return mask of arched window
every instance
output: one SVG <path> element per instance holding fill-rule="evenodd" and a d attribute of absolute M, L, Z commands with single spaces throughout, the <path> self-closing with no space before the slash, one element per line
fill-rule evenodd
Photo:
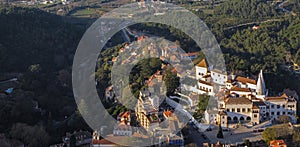
<path fill-rule="evenodd" d="M 243 116 L 241 116 L 240 119 L 240 121 L 244 121 L 245 120 Z"/>
<path fill-rule="evenodd" d="M 246 119 L 249 121 L 251 121 L 251 117 L 248 116 Z"/>
<path fill-rule="evenodd" d="M 239 119 L 235 116 L 234 115 L 233 119 L 236 123 L 238 120 Z"/>

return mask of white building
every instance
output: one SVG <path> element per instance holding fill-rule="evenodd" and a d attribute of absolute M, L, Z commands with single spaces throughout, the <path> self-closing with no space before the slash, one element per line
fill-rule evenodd
<path fill-rule="evenodd" d="M 208 74 L 208 67 L 205 59 L 201 60 L 196 66 L 196 79 L 198 80 L 202 78 L 204 76 Z"/>
<path fill-rule="evenodd" d="M 207 123 L 212 124 L 223 123 L 221 122 L 236 123 L 240 122 L 243 123 L 250 123 L 254 125 L 266 120 L 277 120 L 279 115 L 286 115 L 290 117 L 293 123 L 297 122 L 296 121 L 297 101 L 292 95 L 298 95 L 293 93 L 289 95 L 289 96 L 285 94 L 281 96 L 277 97 L 268 97 L 268 91 L 266 88 L 262 70 L 260 72 L 257 80 L 246 77 L 232 75 L 228 76 L 226 72 L 216 69 L 209 70 L 207 64 L 204 58 L 196 67 L 196 77 L 197 81 L 198 94 L 206 94 L 216 96 L 218 97 L 218 106 L 214 109 L 205 111 L 205 119 Z M 223 115 L 224 119 L 219 118 L 219 112 L 224 111 Z M 213 84 L 217 84 L 215 88 Z M 213 93 L 218 91 L 217 89 L 219 89 L 218 93 Z M 227 119 L 225 122 L 225 118 Z"/>
<path fill-rule="evenodd" d="M 199 80 L 198 83 L 198 87 L 201 93 L 200 94 L 214 95 L 214 89 L 212 84 L 208 82 L 201 80 Z"/>
<path fill-rule="evenodd" d="M 243 88 L 247 88 L 255 90 L 257 86 L 256 84 L 256 80 L 248 78 L 242 77 L 243 76 L 240 76 L 236 77 L 235 81 L 236 81 L 239 87 Z"/>
<path fill-rule="evenodd" d="M 296 116 L 297 108 L 297 101 L 295 98 L 289 97 L 285 94 L 281 95 L 283 96 L 275 97 L 267 97 L 266 96 L 265 101 L 267 108 L 266 116 L 273 120 L 277 120 L 279 115 L 285 115 L 290 117 L 293 123 L 297 122 L 296 121 L 295 114 Z"/>
<path fill-rule="evenodd" d="M 125 124 L 121 122 L 121 123 L 116 125 L 113 130 L 113 134 L 116 136 L 132 136 L 132 127 L 129 125 Z"/>
<path fill-rule="evenodd" d="M 211 77 L 214 83 L 221 85 L 225 85 L 228 79 L 227 73 L 225 71 L 217 70 L 219 69 L 214 69 L 212 70 L 211 71 Z"/>

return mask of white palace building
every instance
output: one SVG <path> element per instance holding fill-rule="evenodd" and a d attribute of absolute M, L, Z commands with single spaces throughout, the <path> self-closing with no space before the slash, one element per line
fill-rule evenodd
<path fill-rule="evenodd" d="M 221 123 L 222 127 L 228 127 L 228 124 L 233 123 L 249 123 L 255 125 L 260 123 L 266 120 L 277 120 L 279 115 L 285 115 L 290 117 L 292 122 L 295 123 L 296 121 L 296 117 L 297 99 L 284 93 L 282 95 L 270 97 L 266 88 L 263 76 L 263 72 L 261 70 L 258 76 L 257 80 L 241 76 L 229 75 L 225 72 L 216 69 L 212 69 L 208 68 L 205 58 L 196 66 L 197 92 L 197 93 L 202 94 L 207 94 L 212 96 L 216 98 L 218 102 L 217 108 L 213 108 L 205 110 L 205 121 L 210 124 L 217 124 Z"/>

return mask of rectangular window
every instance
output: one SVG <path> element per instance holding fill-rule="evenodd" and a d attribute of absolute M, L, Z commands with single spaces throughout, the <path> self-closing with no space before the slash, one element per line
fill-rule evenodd
<path fill-rule="evenodd" d="M 271 115 L 274 115 L 274 112 L 271 112 Z"/>
<path fill-rule="evenodd" d="M 257 114 L 254 114 L 254 118 L 257 118 Z"/>
<path fill-rule="evenodd" d="M 228 112 L 230 112 L 228 108 L 227 111 Z"/>
<path fill-rule="evenodd" d="M 280 115 L 280 112 L 277 112 L 277 115 Z"/>
<path fill-rule="evenodd" d="M 247 112 L 250 112 L 251 111 L 249 107 L 247 110 Z"/>
<path fill-rule="evenodd" d="M 240 112 L 240 108 L 237 108 L 237 112 Z"/>
<path fill-rule="evenodd" d="M 232 112 L 235 112 L 235 108 L 232 108 Z"/>
<path fill-rule="evenodd" d="M 280 107 L 280 105 L 277 105 L 277 109 L 281 108 Z"/>
<path fill-rule="evenodd" d="M 245 108 L 242 108 L 242 112 L 245 112 Z"/>
<path fill-rule="evenodd" d="M 275 105 L 271 104 L 271 108 L 274 108 L 274 106 Z"/>
<path fill-rule="evenodd" d="M 282 112 L 283 115 L 285 115 L 285 112 Z"/>

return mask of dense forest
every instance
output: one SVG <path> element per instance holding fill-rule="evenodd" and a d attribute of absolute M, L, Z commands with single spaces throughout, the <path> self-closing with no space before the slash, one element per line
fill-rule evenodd
<path fill-rule="evenodd" d="M 34 8 L 10 7 L 2 5 L 0 8 L 0 70 L 1 80 L 6 80 L 6 76 L 12 78 L 17 73 L 21 73 L 17 75 L 18 81 L 13 93 L 9 95 L 3 94 L 1 88 L 0 99 L 0 133 L 5 133 L 9 137 L 20 139 L 27 146 L 37 146 L 37 144 L 44 146 L 61 141 L 61 136 L 67 132 L 82 129 L 88 130 L 89 129 L 81 117 L 76 106 L 71 88 L 71 70 L 72 60 L 78 43 L 84 31 L 84 27 L 80 27 L 64 22 L 61 16 L 54 15 Z M 35 139 L 36 135 L 40 136 L 39 140 Z"/>
<path fill-rule="evenodd" d="M 38 9 L 33 8 L 9 7 L 2 5 L 0 8 L 0 39 L 1 57 L 0 64 L 1 68 L 0 71 L 12 71 L 10 72 L 26 71 L 29 66 L 35 64 L 40 64 L 44 71 L 51 71 L 59 69 L 70 66 L 77 46 L 77 44 L 73 42 L 78 42 L 85 30 L 64 22 L 62 17 L 48 13 Z"/>
<path fill-rule="evenodd" d="M 223 15 L 227 17 L 229 16 L 233 16 L 243 18 L 256 18 L 271 17 L 278 16 L 278 12 L 275 7 L 271 5 L 271 1 L 263 0 L 231 0 L 226 2 L 219 7 L 218 6 L 215 10 L 215 14 L 219 15 Z"/>

